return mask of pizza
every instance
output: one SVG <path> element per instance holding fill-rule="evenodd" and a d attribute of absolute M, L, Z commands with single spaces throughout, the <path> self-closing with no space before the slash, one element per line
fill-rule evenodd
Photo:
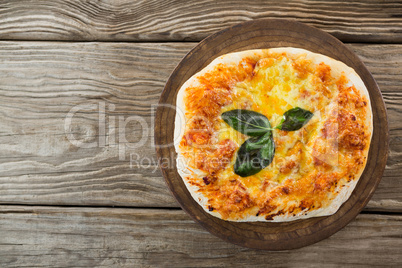
<path fill-rule="evenodd" d="M 241 51 L 220 56 L 185 82 L 178 91 L 176 103 L 177 109 L 174 128 L 177 170 L 194 200 L 209 214 L 227 221 L 261 221 L 282 222 L 334 214 L 351 195 L 366 165 L 373 127 L 370 99 L 364 83 L 355 71 L 343 63 L 326 56 L 298 48 L 285 47 L 277 48 Z"/>

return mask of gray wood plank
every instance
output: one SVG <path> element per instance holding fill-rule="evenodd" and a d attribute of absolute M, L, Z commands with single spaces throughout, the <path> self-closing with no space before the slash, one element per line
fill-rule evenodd
<path fill-rule="evenodd" d="M 126 140 L 131 143 L 138 142 L 142 136 L 146 138 L 145 145 L 138 149 L 125 148 L 119 141 L 119 116 L 124 120 L 131 116 L 141 116 L 147 126 L 152 126 L 152 105 L 156 104 L 169 74 L 184 55 L 196 44 L 194 43 L 92 43 L 35 42 L 0 42 L 0 204 L 80 205 L 97 206 L 169 207 L 178 207 L 165 184 L 156 163 L 156 155 L 153 146 L 153 130 L 143 134 L 139 123 L 134 121 L 125 126 Z M 402 185 L 401 180 L 402 164 L 402 132 L 400 120 L 402 109 L 402 95 L 400 87 L 402 80 L 402 45 L 363 45 L 355 44 L 350 46 L 362 58 L 377 80 L 383 92 L 388 110 L 391 141 L 389 161 L 383 178 L 366 210 L 402 212 Z M 91 148 L 79 148 L 68 141 L 67 134 L 71 134 L 78 140 L 82 140 L 86 143 L 97 142 L 98 146 Z M 66 117 L 70 110 L 78 105 L 94 105 L 88 109 L 81 109 L 74 114 L 71 126 L 65 131 Z M 105 129 L 104 134 L 99 129 L 99 111 L 104 103 Z M 119 154 L 125 159 L 119 159 Z"/>
<path fill-rule="evenodd" d="M 276 252 L 269 252 L 244 248 L 228 243 L 210 234 L 193 221 L 181 210 L 75 208 L 53 207 L 36 207 L 0 206 L 0 267 L 50 267 L 89 267 L 131 266 L 140 267 L 227 267 L 251 265 L 255 267 L 299 267 L 375 266 L 401 266 L 402 239 L 402 215 L 372 215 L 361 214 L 343 229 L 329 238 L 312 245 L 296 250 Z"/>
<path fill-rule="evenodd" d="M 105 41 L 198 41 L 217 31 L 234 24 L 254 19 L 273 18 L 295 19 L 328 32 L 346 42 L 357 42 L 398 43 L 402 42 L 402 3 L 396 0 L 388 1 L 365 0 L 353 1 L 316 1 L 306 0 L 278 1 L 273 0 L 267 1 L 258 0 L 250 1 L 231 0 L 215 1 L 211 0 L 191 1 L 170 0 L 161 2 L 156 0 L 145 1 L 115 0 L 100 1 L 50 0 L 44 1 L 15 0 L 0 2 L 0 40 L 44 40 Z"/>

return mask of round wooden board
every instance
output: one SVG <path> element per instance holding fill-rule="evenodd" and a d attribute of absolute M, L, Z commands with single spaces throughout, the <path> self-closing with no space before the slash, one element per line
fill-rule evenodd
<path fill-rule="evenodd" d="M 373 77 L 357 56 L 336 38 L 318 29 L 293 21 L 273 19 L 251 21 L 233 26 L 210 36 L 202 41 L 186 55 L 173 72 L 167 82 L 160 99 L 160 104 L 157 110 L 155 122 L 155 143 L 158 157 L 160 161 L 163 175 L 170 189 L 184 210 L 196 221 L 213 234 L 232 243 L 251 248 L 270 250 L 282 250 L 298 248 L 317 242 L 337 232 L 355 218 L 369 201 L 381 179 L 387 160 L 389 136 L 385 105 L 380 91 Z M 221 220 L 206 213 L 194 200 L 177 172 L 175 160 L 176 155 L 173 143 L 175 112 L 169 105 L 175 105 L 177 93 L 184 82 L 207 65 L 218 56 L 232 52 L 273 47 L 295 47 L 305 49 L 328 56 L 341 61 L 356 70 L 364 82 L 369 92 L 372 106 L 373 118 L 373 134 L 366 167 L 354 191 L 351 196 L 334 215 L 280 223 L 264 222 L 232 222 Z M 173 163 L 166 164 L 166 159 L 171 159 Z"/>

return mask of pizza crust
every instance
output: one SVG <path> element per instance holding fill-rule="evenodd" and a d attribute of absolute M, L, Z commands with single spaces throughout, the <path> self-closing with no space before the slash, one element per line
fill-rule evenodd
<path fill-rule="evenodd" d="M 183 136 L 186 125 L 185 117 L 186 107 L 184 102 L 185 96 L 185 88 L 192 87 L 199 85 L 198 78 L 206 73 L 213 70 L 216 65 L 221 64 L 233 64 L 237 65 L 245 57 L 258 58 L 267 53 L 285 53 L 289 55 L 296 55 L 305 54 L 307 59 L 311 60 L 316 64 L 323 62 L 331 67 L 331 73 L 333 77 L 338 77 L 343 73 L 349 79 L 349 83 L 354 85 L 357 90 L 368 99 L 366 123 L 370 132 L 370 142 L 373 130 L 372 111 L 369 94 L 367 89 L 359 75 L 351 68 L 344 63 L 323 55 L 311 52 L 303 49 L 290 47 L 277 48 L 250 50 L 226 54 L 215 59 L 203 69 L 194 75 L 184 83 L 178 92 L 176 102 L 176 114 L 174 131 L 175 149 L 177 153 L 177 170 L 194 200 L 203 208 L 206 213 L 222 219 L 221 215 L 215 211 L 209 211 L 208 206 L 208 200 L 202 193 L 198 192 L 199 188 L 189 183 L 185 178 L 189 176 L 194 176 L 201 178 L 207 174 L 205 172 L 192 168 L 186 163 L 186 159 L 183 156 L 179 147 L 179 142 Z M 340 191 L 329 206 L 311 211 L 306 212 L 302 211 L 294 215 L 277 215 L 269 222 L 283 222 L 314 217 L 327 216 L 334 214 L 346 200 L 348 200 L 364 170 L 368 158 L 365 158 L 363 167 L 356 174 L 356 179 L 350 181 L 341 189 L 336 189 Z M 267 221 L 264 217 L 258 216 L 249 216 L 241 219 L 225 219 L 230 221 L 245 222 Z M 368 147 L 364 154 L 368 156 Z"/>

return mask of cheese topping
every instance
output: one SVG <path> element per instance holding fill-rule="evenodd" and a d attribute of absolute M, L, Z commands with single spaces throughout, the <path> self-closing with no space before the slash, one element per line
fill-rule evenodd
<path fill-rule="evenodd" d="M 272 220 L 281 214 L 287 217 L 298 216 L 329 206 L 346 185 L 360 176 L 356 171 L 363 171 L 372 134 L 367 122 L 368 100 L 349 80 L 345 73 L 335 74 L 325 62 L 315 62 L 304 54 L 294 54 L 270 52 L 267 50 L 262 53 L 256 53 L 243 58 L 239 62 L 228 64 L 222 63 L 197 78 L 198 82 L 185 89 L 184 101 L 187 121 L 185 131 L 179 146 L 181 155 L 185 158 L 188 167 L 201 172 L 201 176 L 194 174 L 184 178 L 185 182 L 198 188 L 197 193 L 202 195 L 206 201 L 206 208 L 222 218 L 229 220 L 240 220 L 254 217 Z M 274 127 L 278 125 L 284 113 L 293 107 L 299 107 L 314 113 L 313 118 L 301 129 L 291 132 L 274 130 L 275 155 L 272 163 L 257 174 L 247 177 L 241 177 L 235 174 L 233 168 L 238 148 L 249 137 L 228 126 L 220 116 L 223 112 L 235 109 L 245 109 L 258 112 L 266 116 Z"/>

